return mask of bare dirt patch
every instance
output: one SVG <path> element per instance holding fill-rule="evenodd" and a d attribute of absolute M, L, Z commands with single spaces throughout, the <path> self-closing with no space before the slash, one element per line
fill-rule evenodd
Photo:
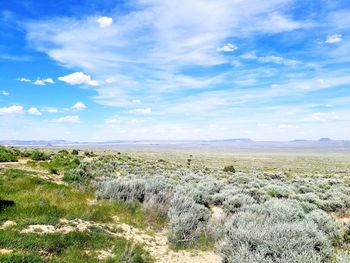
<path fill-rule="evenodd" d="M 4 229 L 12 227 L 17 225 L 17 223 L 13 221 L 7 220 L 9 221 L 5 221 L 0 227 L 0 229 Z"/>
<path fill-rule="evenodd" d="M 192 263 L 200 263 L 204 262 L 213 263 L 217 263 L 221 262 L 220 256 L 213 252 L 209 251 L 188 250 L 182 251 L 175 251 L 170 249 L 168 244 L 166 231 L 151 234 L 126 224 L 117 222 L 119 218 L 115 217 L 115 222 L 110 224 L 100 224 L 88 221 L 77 219 L 73 220 L 61 219 L 59 224 L 55 226 L 49 225 L 31 225 L 20 232 L 25 233 L 67 233 L 77 231 L 88 231 L 93 227 L 101 229 L 114 236 L 122 237 L 143 245 L 146 250 L 155 258 L 156 262 L 165 263 L 181 263 L 185 262 Z M 96 253 L 101 260 L 106 258 L 112 256 L 111 251 L 100 250 L 102 251 L 86 251 L 87 254 Z"/>
<path fill-rule="evenodd" d="M 13 252 L 13 250 L 11 249 L 0 249 L 0 254 L 9 254 Z"/>

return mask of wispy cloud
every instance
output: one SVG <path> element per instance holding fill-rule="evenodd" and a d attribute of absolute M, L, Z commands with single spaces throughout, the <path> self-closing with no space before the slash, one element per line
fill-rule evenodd
<path fill-rule="evenodd" d="M 41 111 L 49 113 L 57 113 L 58 111 L 58 109 L 54 107 L 45 107 L 41 109 Z"/>
<path fill-rule="evenodd" d="M 109 125 L 116 125 L 121 123 L 122 122 L 120 118 L 118 117 L 120 116 L 113 116 L 115 117 L 105 119 L 105 123 Z"/>
<path fill-rule="evenodd" d="M 104 18 L 100 17 L 98 23 L 105 28 L 96 26 L 96 17 L 89 17 L 82 19 L 60 18 L 28 24 L 28 38 L 35 47 L 45 52 L 53 59 L 69 67 L 77 67 L 95 76 L 99 81 L 100 86 L 86 74 L 80 71 L 58 79 L 68 83 L 94 86 L 99 95 L 94 98 L 96 102 L 111 106 L 120 106 L 128 104 L 133 93 L 147 89 L 155 93 L 174 88 L 176 89 L 191 88 L 195 86 L 207 87 L 211 84 L 202 79 L 213 79 L 215 75 L 199 77 L 179 73 L 183 68 L 221 65 L 230 62 L 220 51 L 229 52 L 238 48 L 226 40 L 233 37 L 237 38 L 263 32 L 274 34 L 282 32 L 287 32 L 305 27 L 306 23 L 294 20 L 287 16 L 281 11 L 283 6 L 289 4 L 290 0 L 277 0 L 257 2 L 253 0 L 241 1 L 233 1 L 229 0 L 215 1 L 182 0 L 177 2 L 154 0 L 143 0 L 132 2 L 136 10 L 129 13 Z"/>
<path fill-rule="evenodd" d="M 145 108 L 139 108 L 131 110 L 130 113 L 141 114 L 150 114 L 152 111 L 153 110 L 149 107 Z"/>
<path fill-rule="evenodd" d="M 345 119 L 348 114 L 337 109 L 347 105 L 345 101 L 331 103 L 332 99 L 347 96 L 346 86 L 350 81 L 348 68 L 338 62 L 348 60 L 349 51 L 347 23 L 340 22 L 339 15 L 317 17 L 307 12 L 298 12 L 300 5 L 310 7 L 308 2 L 299 3 L 289 0 L 278 0 L 262 1 L 250 0 L 240 1 L 224 0 L 220 1 L 194 0 L 165 1 L 161 0 L 136 0 L 130 2 L 128 9 L 116 11 L 112 8 L 106 13 L 83 14 L 78 16 L 47 18 L 26 23 L 27 37 L 29 44 L 69 70 L 66 75 L 59 75 L 58 80 L 83 89 L 79 94 L 84 95 L 76 101 L 84 101 L 83 105 L 57 105 L 59 113 L 82 109 L 90 98 L 97 104 L 88 108 L 102 112 L 100 116 L 91 121 L 102 130 L 91 132 L 91 136 L 101 136 L 107 134 L 111 137 L 145 138 L 151 136 L 159 138 L 214 137 L 220 138 L 256 134 L 255 138 L 274 136 L 281 138 L 305 132 L 305 136 L 317 135 L 326 130 L 333 134 L 326 121 L 332 121 L 339 132 L 344 124 L 336 119 Z M 51 120 L 55 122 L 79 122 L 80 118 L 75 114 Z M 48 111 L 39 108 L 43 115 Z"/>
<path fill-rule="evenodd" d="M 333 112 L 317 112 L 310 114 L 310 115 L 303 119 L 303 121 L 308 122 L 323 122 L 342 121 L 346 121 L 350 120 L 350 113 L 348 114 Z"/>
<path fill-rule="evenodd" d="M 256 52 L 249 52 L 242 55 L 241 54 L 241 58 L 249 60 L 257 60 L 258 62 L 265 63 L 271 63 L 288 66 L 295 66 L 299 64 L 300 64 L 300 62 L 296 60 L 284 58 L 279 56 L 269 55 L 271 56 L 258 56 L 254 53 Z"/>
<path fill-rule="evenodd" d="M 59 118 L 52 119 L 51 122 L 58 123 L 80 123 L 80 117 L 76 115 L 72 116 L 70 115 L 69 115 Z"/>

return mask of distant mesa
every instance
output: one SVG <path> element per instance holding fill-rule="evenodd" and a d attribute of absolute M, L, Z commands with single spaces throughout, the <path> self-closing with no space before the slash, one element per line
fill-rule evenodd
<path fill-rule="evenodd" d="M 330 142 L 333 140 L 330 138 L 321 138 L 317 141 L 322 142 Z"/>
<path fill-rule="evenodd" d="M 303 139 L 297 139 L 295 140 L 290 141 L 293 143 L 303 142 L 307 142 L 309 140 Z"/>

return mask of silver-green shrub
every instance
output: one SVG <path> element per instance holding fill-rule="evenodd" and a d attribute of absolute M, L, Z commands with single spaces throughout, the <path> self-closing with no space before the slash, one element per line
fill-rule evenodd
<path fill-rule="evenodd" d="M 225 235 L 219 243 L 219 249 L 224 258 L 224 262 L 271 263 L 269 262 L 286 263 L 309 262 L 313 263 L 328 261 L 332 255 L 331 244 L 326 236 L 313 221 L 306 218 L 302 208 L 295 202 L 284 200 L 274 200 L 261 205 L 254 205 L 242 211 L 235 214 L 229 219 L 225 225 Z"/>
<path fill-rule="evenodd" d="M 229 213 L 233 213 L 239 211 L 241 208 L 252 205 L 252 204 L 256 203 L 255 199 L 249 195 L 243 194 L 237 194 L 235 195 L 229 196 L 223 203 L 223 207 L 226 212 Z"/>
<path fill-rule="evenodd" d="M 174 196 L 171 202 L 168 214 L 170 224 L 169 239 L 170 242 L 176 245 L 182 245 L 190 243 L 196 240 L 205 229 L 211 215 L 210 210 L 203 205 L 197 203 L 190 197 L 183 192 L 185 191 L 177 191 Z"/>

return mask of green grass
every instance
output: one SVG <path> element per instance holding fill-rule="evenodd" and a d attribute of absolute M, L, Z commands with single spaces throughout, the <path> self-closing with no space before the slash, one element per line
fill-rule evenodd
<path fill-rule="evenodd" d="M 27 172 L 16 169 L 9 169 L 0 178 L 0 198 L 14 201 L 17 205 L 4 209 L 0 214 L 0 222 L 7 220 L 12 220 L 17 222 L 21 226 L 33 224 L 57 224 L 60 218 L 74 219 L 78 218 L 91 221 L 104 223 L 113 221 L 112 216 L 118 216 L 121 222 L 127 223 L 138 228 L 145 228 L 145 217 L 140 203 L 128 203 L 113 201 L 98 201 L 90 205 L 88 200 L 95 200 L 95 192 L 77 188 L 73 186 L 60 185 L 32 176 Z"/>
<path fill-rule="evenodd" d="M 13 254 L 4 255 L 0 255 L 0 263 L 39 263 L 43 263 L 45 262 L 39 255 L 32 253 L 11 253 Z"/>
<path fill-rule="evenodd" d="M 110 262 L 123 262 L 123 256 L 128 255 L 130 262 L 137 262 L 134 260 L 143 260 L 139 262 L 150 262 L 151 260 L 149 256 L 142 249 L 142 247 L 138 246 L 132 247 L 132 243 L 124 238 L 114 237 L 106 233 L 101 230 L 97 230 L 88 232 L 71 232 L 67 234 L 53 233 L 47 234 L 25 233 L 19 233 L 18 231 L 0 230 L 0 247 L 28 253 L 15 256 L 13 257 L 16 258 L 26 257 L 33 260 L 33 262 L 40 262 L 37 254 L 43 254 L 52 262 L 99 262 L 96 256 L 98 250 L 108 250 L 112 247 L 114 257 L 107 260 Z M 86 251 L 96 251 L 93 253 L 87 255 Z M 19 262 L 28 262 L 26 261 L 16 261 Z"/>
<path fill-rule="evenodd" d="M 140 246 L 133 246 L 130 241 L 112 236 L 100 229 L 94 228 L 86 232 L 72 232 L 67 234 L 57 233 L 44 234 L 36 233 L 19 233 L 20 230 L 31 224 L 58 224 L 61 218 L 74 219 L 78 218 L 95 222 L 112 222 L 114 216 L 118 216 L 120 221 L 141 228 L 145 227 L 144 216 L 141 205 L 137 203 L 128 203 L 109 201 L 99 201 L 89 204 L 89 200 L 93 200 L 95 196 L 94 192 L 84 190 L 68 185 L 59 185 L 34 176 L 28 172 L 16 169 L 10 169 L 0 176 L 0 199 L 11 200 L 15 202 L 14 206 L 6 208 L 0 211 L 0 224 L 7 220 L 15 221 L 17 225 L 0 231 L 0 248 L 13 249 L 15 253 L 0 256 L 0 262 L 41 262 L 44 254 L 45 262 L 102 262 L 97 259 L 96 250 L 102 249 L 106 250 L 113 248 L 114 257 L 104 262 L 151 262 L 150 258 Z M 91 251 L 92 255 L 85 253 L 85 249 Z"/>

